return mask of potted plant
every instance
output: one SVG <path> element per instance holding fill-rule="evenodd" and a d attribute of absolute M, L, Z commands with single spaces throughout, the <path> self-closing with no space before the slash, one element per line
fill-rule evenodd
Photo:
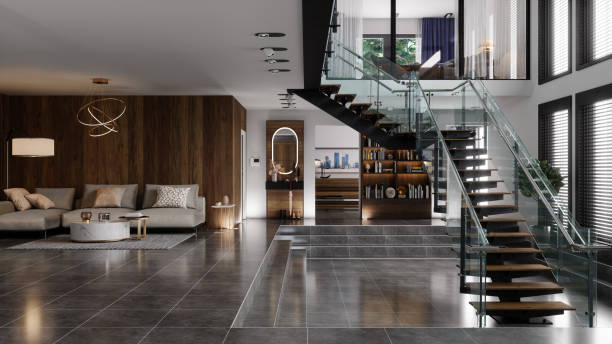
<path fill-rule="evenodd" d="M 555 194 L 558 194 L 559 190 L 565 185 L 563 181 L 565 177 L 561 176 L 560 169 L 552 166 L 545 160 L 541 161 L 538 160 L 539 165 L 544 174 L 544 176 L 548 178 Z M 522 194 L 527 197 L 531 197 L 538 200 L 538 195 L 532 184 L 527 176 L 523 170 L 519 169 L 518 177 L 519 179 L 519 188 Z M 544 188 L 543 182 L 537 180 L 536 183 L 540 188 Z M 532 175 L 534 175 L 536 171 L 530 171 Z M 533 169 L 533 167 L 528 167 L 528 169 Z"/>

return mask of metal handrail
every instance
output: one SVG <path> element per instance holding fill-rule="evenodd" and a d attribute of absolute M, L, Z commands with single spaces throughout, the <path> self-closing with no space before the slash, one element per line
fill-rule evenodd
<path fill-rule="evenodd" d="M 458 89 L 462 87 L 468 83 L 468 81 L 466 80 L 457 85 L 455 88 L 451 89 L 423 89 L 423 91 L 428 93 L 443 92 L 454 92 Z"/>
<path fill-rule="evenodd" d="M 536 191 L 540 199 L 542 200 L 557 226 L 561 231 L 564 237 L 572 249 L 580 251 L 603 250 L 610 249 L 610 247 L 606 245 L 595 244 L 593 245 L 576 243 L 572 237 L 567 231 L 561 220 L 556 214 L 553 208 L 544 195 L 544 194 L 533 178 L 530 173 L 525 172 L 525 174 Z M 498 131 L 516 160 L 523 170 L 527 172 L 527 168 L 522 160 L 518 156 L 513 148 L 509 138 L 500 129 Z M 474 90 L 485 111 L 498 128 L 501 126 L 497 119 L 490 112 L 484 100 L 476 90 L 471 80 L 468 82 Z M 577 230 L 575 230 L 577 235 L 580 236 Z M 580 237 L 583 242 L 586 241 Z"/>

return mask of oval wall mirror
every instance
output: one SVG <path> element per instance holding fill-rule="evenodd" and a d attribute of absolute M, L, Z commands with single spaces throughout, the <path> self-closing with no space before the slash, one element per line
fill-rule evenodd
<path fill-rule="evenodd" d="M 293 129 L 286 127 L 281 127 L 275 131 L 272 137 L 272 163 L 276 166 L 278 166 L 279 171 L 278 173 L 286 175 L 293 173 L 298 165 L 298 154 L 299 148 L 298 137 L 296 133 Z"/>

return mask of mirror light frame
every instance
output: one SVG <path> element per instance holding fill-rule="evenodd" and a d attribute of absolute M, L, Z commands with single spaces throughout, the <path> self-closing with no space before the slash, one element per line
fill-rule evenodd
<path fill-rule="evenodd" d="M 296 132 L 292 129 L 288 127 L 281 127 L 276 130 L 272 136 L 272 140 L 271 144 L 272 148 L 272 163 L 275 164 L 274 156 L 274 138 L 279 131 L 284 129 L 288 129 L 292 132 L 296 139 L 296 161 L 292 171 L 288 172 L 282 172 L 278 171 L 278 173 L 284 175 L 288 175 L 294 173 L 298 166 L 299 162 L 299 137 Z"/>

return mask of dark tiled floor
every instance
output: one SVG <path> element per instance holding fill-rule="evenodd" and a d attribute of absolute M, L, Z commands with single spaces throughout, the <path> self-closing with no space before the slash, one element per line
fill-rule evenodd
<path fill-rule="evenodd" d="M 272 319 L 285 328 L 230 328 L 278 226 L 275 222 L 249 221 L 241 231 L 204 232 L 171 250 L 163 251 L 26 251 L 0 250 L 0 343 L 325 343 L 515 343 L 594 343 L 607 342 L 612 334 L 609 329 L 554 329 L 550 328 L 494 329 L 386 328 L 401 326 L 418 326 L 419 322 L 452 321 L 453 311 L 466 305 L 457 292 L 440 292 L 441 289 L 456 290 L 456 271 L 448 278 L 431 273 L 431 269 L 446 269 L 445 263 L 409 264 L 380 261 L 311 261 L 306 265 L 297 261 L 291 263 L 293 284 L 289 283 L 283 287 L 280 314 L 274 313 Z M 292 307 L 306 307 L 297 295 L 305 291 L 315 302 L 305 310 L 304 318 L 285 316 Z M 8 247 L 31 239 L 0 239 L 0 247 Z M 309 325 L 323 328 L 303 328 L 307 313 Z M 439 290 L 434 294 L 426 290 L 432 288 Z"/>

